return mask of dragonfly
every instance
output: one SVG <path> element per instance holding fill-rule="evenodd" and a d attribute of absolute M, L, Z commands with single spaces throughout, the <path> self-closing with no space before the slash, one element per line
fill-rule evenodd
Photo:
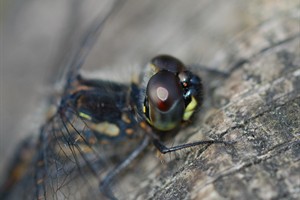
<path fill-rule="evenodd" d="M 205 140 L 169 147 L 164 144 L 163 139 L 166 135 L 176 132 L 191 121 L 203 103 L 203 87 L 201 79 L 197 74 L 188 69 L 185 64 L 175 57 L 168 55 L 158 55 L 149 61 L 138 78 L 127 84 L 104 80 L 87 78 L 79 72 L 94 42 L 99 36 L 108 17 L 120 6 L 115 4 L 104 19 L 97 18 L 93 24 L 89 27 L 81 42 L 81 46 L 66 69 L 65 82 L 60 101 L 55 112 L 49 117 L 41 128 L 37 137 L 29 137 L 20 144 L 15 157 L 10 166 L 8 174 L 0 189 L 0 199 L 84 199 L 91 198 L 96 199 L 100 196 L 109 199 L 117 199 L 113 191 L 113 185 L 119 175 L 151 144 L 162 154 L 172 153 L 180 150 L 205 144 L 226 144 L 231 143 L 220 140 Z"/>

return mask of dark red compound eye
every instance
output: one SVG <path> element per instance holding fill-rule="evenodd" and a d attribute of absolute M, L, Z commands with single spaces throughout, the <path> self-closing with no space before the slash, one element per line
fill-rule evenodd
<path fill-rule="evenodd" d="M 146 91 L 146 97 L 144 103 L 144 112 L 148 122 L 154 127 L 159 130 L 164 131 L 173 129 L 180 124 L 185 109 L 185 105 L 183 97 L 183 91 L 179 79 L 173 72 L 165 70 L 161 70 L 151 77 L 148 83 Z"/>
<path fill-rule="evenodd" d="M 165 112 L 169 110 L 174 104 L 176 102 L 181 100 L 182 98 L 183 92 L 182 92 L 179 80 L 174 74 L 169 72 L 165 70 L 162 70 L 153 76 L 149 81 L 147 89 L 147 95 L 150 101 L 151 102 L 160 110 Z"/>
<path fill-rule="evenodd" d="M 202 88 L 201 79 L 196 75 L 186 69 L 182 62 L 171 56 L 165 55 L 161 55 L 152 59 L 150 65 L 152 72 L 150 79 L 147 79 L 146 95 L 145 96 L 143 106 L 143 112 L 146 120 L 151 126 L 160 131 L 169 131 L 179 126 L 182 121 L 186 121 L 190 119 L 197 107 L 201 106 L 202 100 Z"/>
<path fill-rule="evenodd" d="M 151 63 L 160 70 L 166 70 L 174 73 L 175 74 L 176 74 L 184 70 L 185 68 L 184 64 L 179 60 L 176 58 L 169 55 L 161 55 L 156 57 L 151 60 Z"/>

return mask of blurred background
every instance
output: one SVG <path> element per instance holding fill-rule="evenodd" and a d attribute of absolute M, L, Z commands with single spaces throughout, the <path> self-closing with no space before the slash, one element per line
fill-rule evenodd
<path fill-rule="evenodd" d="M 88 72 L 100 71 L 98 76 L 114 80 L 130 81 L 131 75 L 136 69 L 140 69 L 151 57 L 163 53 L 174 55 L 187 64 L 198 64 L 217 69 L 222 61 L 222 52 L 226 51 L 230 42 L 238 35 L 257 26 L 264 21 L 276 16 L 285 14 L 288 10 L 298 5 L 298 1 L 262 0 L 245 1 L 237 0 L 187 0 L 183 1 L 161 0 L 146 0 L 142 1 L 134 0 L 127 0 L 124 5 L 110 16 L 99 39 L 90 53 L 84 65 L 83 69 Z M 70 58 L 72 50 L 78 48 L 80 38 L 96 16 L 105 17 L 112 5 L 112 1 L 78 0 L 1 0 L 0 19 L 0 110 L 0 155 L 1 161 L 0 168 L 1 172 L 5 163 L 12 155 L 20 140 L 31 134 L 37 134 L 47 111 L 47 97 L 56 93 L 53 84 Z"/>

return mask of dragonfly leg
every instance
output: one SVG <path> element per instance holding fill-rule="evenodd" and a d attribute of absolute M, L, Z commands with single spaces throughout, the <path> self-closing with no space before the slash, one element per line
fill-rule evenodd
<path fill-rule="evenodd" d="M 169 147 L 165 146 L 161 141 L 157 139 L 153 139 L 153 143 L 156 148 L 162 153 L 164 154 L 177 151 L 183 149 L 192 147 L 205 144 L 222 144 L 229 145 L 234 143 L 234 141 L 230 141 L 214 140 L 210 140 L 198 141 L 190 143 L 178 145 L 177 146 Z"/>
<path fill-rule="evenodd" d="M 123 170 L 140 154 L 148 145 L 150 140 L 149 136 L 145 136 L 140 144 L 124 161 L 117 166 L 111 171 L 108 174 L 105 178 L 100 184 L 100 190 L 104 195 L 110 199 L 117 199 L 114 195 L 110 187 L 114 178 Z"/>

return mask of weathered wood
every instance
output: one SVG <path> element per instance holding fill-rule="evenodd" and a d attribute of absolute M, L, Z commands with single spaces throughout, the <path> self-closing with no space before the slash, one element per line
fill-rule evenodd
<path fill-rule="evenodd" d="M 236 141 L 234 145 L 213 145 L 197 147 L 168 155 L 155 155 L 156 150 L 152 147 L 138 160 L 132 164 L 132 168 L 122 174 L 113 188 L 120 199 L 300 199 L 300 117 L 300 57 L 299 2 L 295 1 L 273 3 L 273 1 L 229 1 L 207 0 L 196 6 L 195 1 L 183 1 L 184 3 L 169 1 L 151 3 L 146 1 L 139 3 L 129 1 L 108 25 L 100 39 L 95 51 L 88 60 L 87 67 L 99 68 L 107 65 L 110 73 L 112 65 L 118 70 L 137 62 L 142 63 L 158 53 L 167 53 L 177 56 L 188 64 L 206 65 L 224 73 L 223 75 L 213 73 L 194 67 L 204 79 L 205 87 L 205 103 L 196 121 L 189 127 L 183 130 L 172 140 L 166 144 L 171 145 L 195 141 L 207 138 L 222 139 Z M 243 9 L 235 9 L 232 16 L 225 18 L 221 11 L 225 10 L 229 13 L 236 3 Z M 235 38 L 228 45 L 224 46 L 229 38 Z M 210 27 L 214 22 L 219 29 Z M 237 16 L 241 19 L 232 22 Z M 178 18 L 178 9 L 182 15 Z M 17 120 L 13 116 L 9 121 Z M 12 126 L 7 126 L 6 133 Z M 10 89 L 12 84 L 6 84 Z M 132 19 L 137 23 L 131 24 Z M 42 67 L 37 64 L 36 69 Z M 33 76 L 38 76 L 30 71 Z"/>
<path fill-rule="evenodd" d="M 281 16 L 266 21 L 255 28 L 244 33 L 237 38 L 220 53 L 222 58 L 216 68 L 229 74 L 226 78 L 219 78 L 217 85 L 212 86 L 210 82 L 215 76 L 205 75 L 204 84 L 210 90 L 206 92 L 208 101 L 214 102 L 206 106 L 203 116 L 190 128 L 179 133 L 176 139 L 176 143 L 182 143 L 194 141 L 208 137 L 236 141 L 234 145 L 213 145 L 195 148 L 165 157 L 168 161 L 164 164 L 159 163 L 153 164 L 151 159 L 143 159 L 140 169 L 148 173 L 139 171 L 141 178 L 135 177 L 133 182 L 139 183 L 137 188 L 131 190 L 130 198 L 135 199 L 300 199 L 300 74 L 300 18 L 291 16 Z M 125 180 L 120 186 L 130 183 L 130 178 Z"/>

